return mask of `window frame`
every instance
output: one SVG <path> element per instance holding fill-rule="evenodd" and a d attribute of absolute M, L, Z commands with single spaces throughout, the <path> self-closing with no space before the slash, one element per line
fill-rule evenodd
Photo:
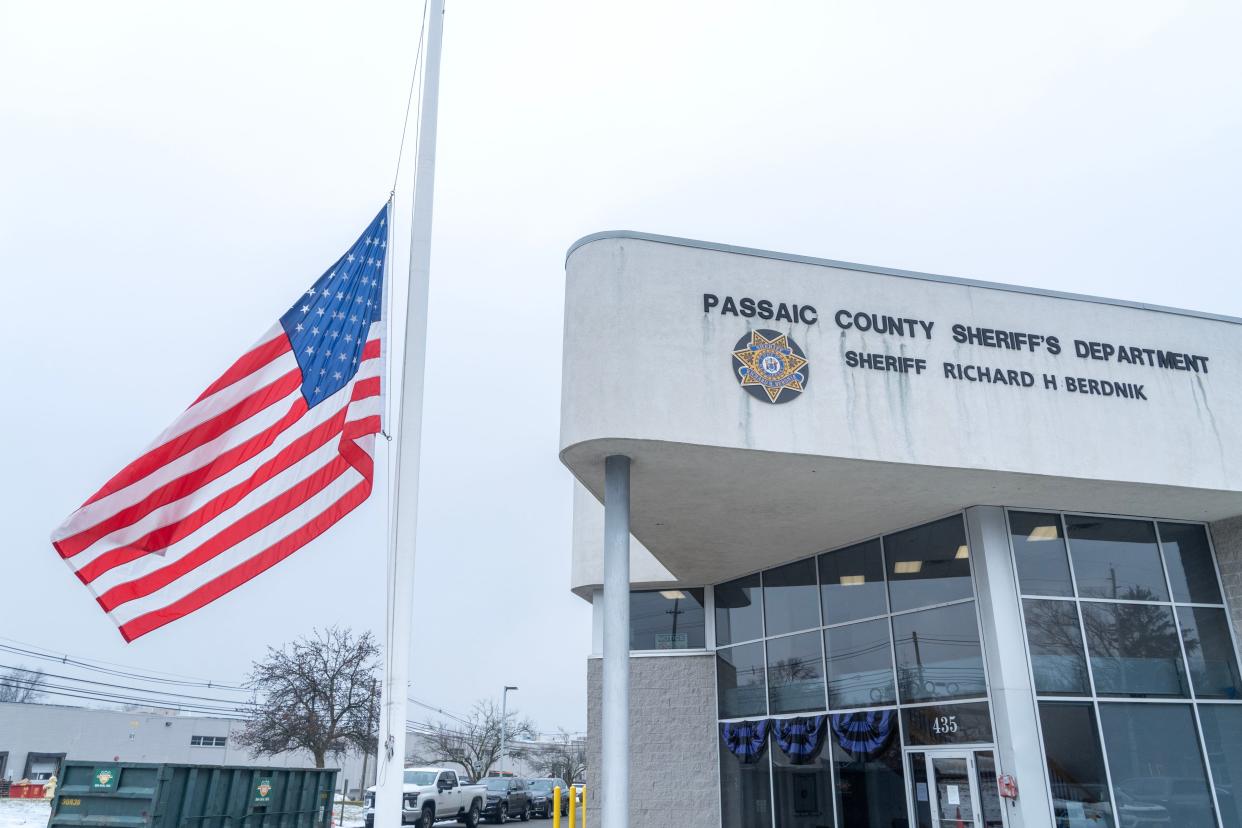
<path fill-rule="evenodd" d="M 765 606 L 759 611 L 761 637 L 720 644 L 715 635 L 715 584 L 706 587 L 705 598 L 708 620 L 705 652 L 715 657 L 717 651 L 755 643 L 762 644 L 765 712 L 746 716 L 722 717 L 719 710 L 720 694 L 717 665 L 713 665 L 712 678 L 715 683 L 717 724 L 765 718 L 775 720 L 823 714 L 831 715 L 890 709 L 894 711 L 902 762 L 902 773 L 909 779 L 909 755 L 911 751 L 926 751 L 930 747 L 907 745 L 902 710 L 953 704 L 985 703 L 993 742 L 952 745 L 954 749 L 970 750 L 985 749 L 996 751 L 996 722 L 989 691 L 980 696 L 910 702 L 902 700 L 897 675 L 896 641 L 893 632 L 894 617 L 962 604 L 970 604 L 973 609 L 984 687 L 991 688 L 988 664 L 983 648 L 985 639 L 979 609 L 979 585 L 974 556 L 982 551 L 972 546 L 966 512 L 963 508 L 838 545 L 789 561 L 739 574 L 720 583 L 727 583 L 751 576 L 759 576 L 759 595 L 763 595 L 764 571 L 809 559 L 815 564 L 819 627 L 768 636 Z M 889 590 L 888 559 L 884 541 L 885 537 L 954 518 L 961 520 L 962 536 L 969 551 L 968 561 L 970 590 L 969 596 L 893 612 Z M 829 674 L 825 633 L 830 629 L 883 619 L 888 624 L 891 669 L 895 695 L 894 702 L 849 708 L 832 708 L 828 686 Z M 885 611 L 881 614 L 831 623 L 827 622 L 823 607 L 820 557 L 825 554 L 872 542 L 879 543 Z M 818 632 L 823 668 L 822 677 L 825 707 L 822 711 L 807 711 L 795 713 L 772 713 L 767 678 L 767 641 L 813 632 Z M 835 793 L 838 782 L 835 764 L 830 762 L 834 799 L 833 806 L 834 820 L 839 820 L 839 808 Z M 769 789 L 771 798 L 776 796 L 774 763 L 769 760 Z M 694 651 L 661 651 L 640 653 L 644 655 L 694 654 Z M 776 809 L 774 800 L 771 807 L 771 816 L 775 827 Z M 774 749 L 769 735 L 768 751 Z"/>
<path fill-rule="evenodd" d="M 704 594 L 703 600 L 704 622 L 704 646 L 700 648 L 670 649 L 633 649 L 629 650 L 630 657 L 662 657 L 709 654 L 714 652 L 715 637 L 714 620 L 714 590 L 712 586 L 704 585 L 680 584 L 636 587 L 632 584 L 628 594 L 677 590 L 702 590 Z M 632 634 L 632 620 L 629 635 Z"/>
<path fill-rule="evenodd" d="M 1075 702 L 1091 704 L 1095 718 L 1097 742 L 1100 746 L 1108 788 L 1108 799 L 1115 822 L 1119 818 L 1107 747 L 1103 734 L 1100 706 L 1112 704 L 1178 704 L 1190 706 L 1196 729 L 1196 737 L 1204 767 L 1218 824 L 1222 820 L 1216 783 L 1207 750 L 1199 708 L 1203 704 L 1242 705 L 1242 699 L 1199 698 L 1190 671 L 1180 619 L 1176 610 L 1180 607 L 1220 608 L 1225 612 L 1235 663 L 1242 673 L 1242 661 L 1239 657 L 1239 639 L 1230 604 L 1230 597 L 1225 589 L 1210 524 L 1206 522 L 1084 511 L 1067 511 L 1055 508 L 1005 506 L 1004 510 L 1006 535 L 1021 622 L 1019 631 L 1037 711 L 1039 702 Z M 1186 697 L 1138 698 L 1100 696 L 1096 687 L 1082 611 L 1082 603 L 1133 604 L 1170 607 L 1176 627 L 1178 644 L 1189 692 Z M 1139 601 L 1080 596 L 1074 564 L 1066 515 L 1146 521 L 1152 525 L 1168 600 L 1160 601 Z M 1024 600 L 1028 598 L 1049 601 L 1065 601 L 1074 603 L 1086 662 L 1089 694 L 1085 696 L 1041 695 L 1036 692 L 1033 666 L 1027 634 Z M 1063 537 L 1073 591 L 1073 596 L 1028 595 L 1024 592 L 1017 574 L 1016 558 L 1009 516 L 1011 512 L 1040 512 L 1057 515 Z M 1160 524 L 1196 525 L 1204 531 L 1222 604 L 1177 601 L 1173 591 Z M 1051 802 L 1051 780 L 1047 770 L 1047 755 L 1041 724 L 1037 729 L 1045 787 Z"/>

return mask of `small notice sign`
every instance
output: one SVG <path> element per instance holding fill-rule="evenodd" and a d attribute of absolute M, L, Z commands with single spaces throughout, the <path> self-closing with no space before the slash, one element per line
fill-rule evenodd
<path fill-rule="evenodd" d="M 119 769 L 115 767 L 97 767 L 93 769 L 91 781 L 91 790 L 96 791 L 112 791 L 116 790 L 119 779 Z"/>
<path fill-rule="evenodd" d="M 255 794 L 253 802 L 256 804 L 265 804 L 270 803 L 273 792 L 273 786 L 270 778 L 260 778 L 255 785 Z"/>
<path fill-rule="evenodd" d="M 947 804 L 952 805 L 960 805 L 959 787 L 955 785 L 948 785 L 946 788 L 946 796 Z"/>
<path fill-rule="evenodd" d="M 685 633 L 678 633 L 674 634 L 656 634 L 655 639 L 656 649 L 684 649 L 688 648 L 688 635 Z"/>

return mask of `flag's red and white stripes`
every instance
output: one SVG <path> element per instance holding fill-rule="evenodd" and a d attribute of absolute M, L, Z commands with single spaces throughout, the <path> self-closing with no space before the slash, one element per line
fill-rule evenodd
<path fill-rule="evenodd" d="M 130 641 L 195 610 L 238 587 L 305 545 L 366 499 L 372 489 L 375 434 L 380 431 L 381 322 L 373 322 L 354 377 L 340 389 L 311 408 L 302 393 L 302 373 L 280 323 L 215 382 L 141 456 L 112 478 L 52 535 L 57 550 Z"/>

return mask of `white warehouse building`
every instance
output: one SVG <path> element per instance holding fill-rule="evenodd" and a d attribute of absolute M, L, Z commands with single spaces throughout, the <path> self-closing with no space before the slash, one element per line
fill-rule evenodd
<path fill-rule="evenodd" d="M 268 757 L 253 757 L 247 749 L 235 743 L 235 735 L 244 723 L 239 719 L 211 716 L 180 715 L 173 712 L 116 710 L 33 703 L 0 703 L 0 780 L 44 781 L 58 772 L 62 759 L 307 768 L 314 767 L 313 755 L 304 751 L 293 751 Z M 328 757 L 327 766 L 340 768 L 336 783 L 339 791 L 348 779 L 350 791 L 357 791 L 362 772 L 362 754 L 351 752 L 339 757 Z M 375 758 L 368 760 L 368 785 L 374 782 Z"/>

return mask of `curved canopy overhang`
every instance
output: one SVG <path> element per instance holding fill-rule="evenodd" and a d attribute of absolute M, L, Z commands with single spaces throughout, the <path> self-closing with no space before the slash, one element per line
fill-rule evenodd
<path fill-rule="evenodd" d="M 582 484 L 602 500 L 604 456 L 621 453 L 632 457 L 632 532 L 680 582 L 713 583 L 977 504 L 1007 505 L 1213 521 L 1242 513 L 1242 323 L 1226 317 L 902 272 L 634 234 L 602 234 L 574 246 L 568 259 L 560 457 Z M 805 357 L 802 390 L 773 403 L 744 389 L 733 353 L 759 330 L 781 334 Z M 599 546 L 575 543 L 575 588 L 598 584 Z"/>

